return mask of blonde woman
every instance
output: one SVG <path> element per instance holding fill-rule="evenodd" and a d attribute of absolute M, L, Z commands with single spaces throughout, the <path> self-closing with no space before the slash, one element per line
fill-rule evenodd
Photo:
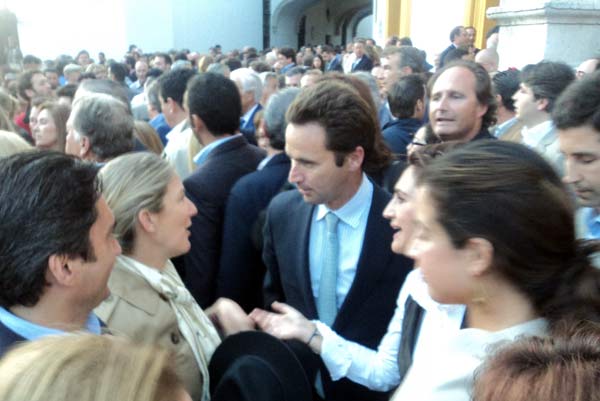
<path fill-rule="evenodd" d="M 188 252 L 190 248 L 189 240 L 191 219 L 197 212 L 195 206 L 185 195 L 181 180 L 165 160 L 152 153 L 140 152 L 121 156 L 107 163 L 100 172 L 103 194 L 116 219 L 114 233 L 122 248 L 122 255 L 118 257 L 108 283 L 112 295 L 95 310 L 97 314 L 115 334 L 124 334 L 137 341 L 156 344 L 171 350 L 175 354 L 177 371 L 194 400 L 209 400 L 209 380 L 207 366 L 211 356 L 220 341 L 219 335 L 210 321 L 183 284 L 170 259 Z"/>
<path fill-rule="evenodd" d="M 22 152 L 26 151 L 30 151 L 35 148 L 17 134 L 13 132 L 8 131 L 0 130 L 0 158 L 9 156 L 13 154 Z"/>
<path fill-rule="evenodd" d="M 83 335 L 52 336 L 24 344 L 7 353 L 0 363 L 0 399 L 4 401 L 62 401 L 66 400 L 89 401 L 190 401 L 189 397 L 175 373 L 171 357 L 166 350 L 147 345 L 137 345 L 116 337 Z"/>

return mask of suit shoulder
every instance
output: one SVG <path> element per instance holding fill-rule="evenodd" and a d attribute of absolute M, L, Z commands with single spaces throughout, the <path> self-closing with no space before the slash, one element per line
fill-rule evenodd
<path fill-rule="evenodd" d="M 290 190 L 277 194 L 272 200 L 269 206 L 269 211 L 276 212 L 285 211 L 292 208 L 298 208 L 296 207 L 307 205 L 303 200 L 301 195 L 298 190 L 294 189 L 295 190 Z"/>

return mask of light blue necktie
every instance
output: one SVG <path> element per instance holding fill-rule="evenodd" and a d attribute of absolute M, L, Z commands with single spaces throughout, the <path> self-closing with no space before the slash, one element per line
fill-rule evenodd
<path fill-rule="evenodd" d="M 339 219 L 334 213 L 328 212 L 325 217 L 327 230 L 324 243 L 323 262 L 321 273 L 319 288 L 319 295 L 317 305 L 319 320 L 331 327 L 337 314 L 337 302 L 336 298 L 337 280 L 337 272 L 339 261 L 339 248 L 337 232 L 337 227 Z"/>

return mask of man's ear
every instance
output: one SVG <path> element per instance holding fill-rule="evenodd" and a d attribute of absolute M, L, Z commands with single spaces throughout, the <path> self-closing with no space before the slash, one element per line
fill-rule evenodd
<path fill-rule="evenodd" d="M 76 273 L 74 269 L 74 266 L 78 261 L 65 255 L 58 255 L 54 254 L 49 257 L 48 264 L 48 268 L 46 276 L 47 280 L 50 284 L 55 284 L 63 286 L 70 286 L 74 284 L 76 277 Z"/>
<path fill-rule="evenodd" d="M 478 237 L 468 239 L 466 246 L 465 247 L 469 253 L 469 261 L 468 272 L 475 277 L 479 277 L 486 273 L 492 265 L 494 256 L 494 249 L 492 244 L 489 240 Z"/>
<path fill-rule="evenodd" d="M 361 170 L 364 158 L 364 150 L 361 146 L 357 146 L 353 152 L 349 153 L 346 157 L 348 165 L 348 166 L 352 172 L 353 171 Z"/>
<path fill-rule="evenodd" d="M 192 129 L 196 132 L 200 132 L 205 131 L 206 127 L 203 121 L 198 115 L 194 114 L 193 113 L 190 117 L 190 121 Z"/>
<path fill-rule="evenodd" d="M 537 100 L 537 109 L 540 111 L 547 111 L 547 110 L 549 103 L 548 99 L 546 98 L 541 98 Z"/>
<path fill-rule="evenodd" d="M 87 159 L 89 156 L 91 152 L 91 145 L 90 141 L 88 137 L 84 135 L 80 135 L 80 140 L 79 138 L 80 144 L 80 153 L 79 155 L 81 159 Z"/>

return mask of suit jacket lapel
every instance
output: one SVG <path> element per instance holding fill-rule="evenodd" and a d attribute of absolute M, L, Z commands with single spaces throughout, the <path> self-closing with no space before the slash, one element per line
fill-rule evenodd
<path fill-rule="evenodd" d="M 347 323 L 352 321 L 354 311 L 359 308 L 361 303 L 365 300 L 365 295 L 373 291 L 379 277 L 386 269 L 392 255 L 389 249 L 391 239 L 389 223 L 382 217 L 382 212 L 388 200 L 381 189 L 374 185 L 373 198 L 365 231 L 365 235 L 363 244 L 357 267 L 356 274 L 351 287 L 333 325 L 334 330 L 341 330 Z"/>
<path fill-rule="evenodd" d="M 312 223 L 312 217 L 315 206 L 313 205 L 305 204 L 305 207 L 298 208 L 299 214 L 297 219 L 291 219 L 291 221 L 298 221 L 296 228 L 301 231 L 294 237 L 302 239 L 297 248 L 298 250 L 298 262 L 297 266 L 301 267 L 297 271 L 298 282 L 301 292 L 307 295 L 308 304 L 307 306 L 313 319 L 318 317 L 315 300 L 313 294 L 310 275 L 309 254 L 310 231 Z M 299 200 L 304 203 L 303 199 Z"/>

